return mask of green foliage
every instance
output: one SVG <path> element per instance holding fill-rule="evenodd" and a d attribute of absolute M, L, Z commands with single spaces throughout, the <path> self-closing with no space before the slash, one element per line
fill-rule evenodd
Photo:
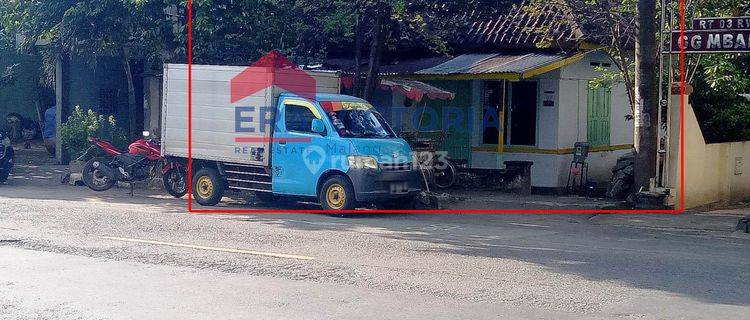
<path fill-rule="evenodd" d="M 16 68 L 20 65 L 17 63 L 12 65 L 11 65 L 4 68 L 5 69 L 0 72 L 0 88 L 11 85 L 13 84 L 16 78 L 17 72 Z"/>
<path fill-rule="evenodd" d="M 697 69 L 701 73 L 698 77 L 708 85 L 708 89 L 718 92 L 724 95 L 734 96 L 750 92 L 750 57 L 746 54 L 712 54 L 708 55 L 703 55 Z"/>
<path fill-rule="evenodd" d="M 733 86 L 719 87 L 714 87 L 715 82 L 708 80 L 705 74 L 699 74 L 694 81 L 694 92 L 691 97 L 693 106 L 705 137 L 707 141 L 712 143 L 738 141 L 750 141 L 750 102 L 745 98 L 738 95 L 737 88 Z M 746 86 L 744 90 L 748 90 Z"/>
<path fill-rule="evenodd" d="M 54 71 L 54 58 L 61 54 L 72 54 L 94 59 L 98 56 L 121 56 L 125 53 L 132 59 L 143 59 L 147 62 L 158 66 L 174 54 L 176 44 L 173 33 L 172 24 L 165 13 L 165 8 L 172 5 L 184 7 L 184 1 L 176 0 L 6 0 L 0 6 L 3 13 L 0 17 L 0 27 L 13 34 L 17 33 L 24 36 L 19 50 L 29 52 L 41 51 L 45 65 L 44 69 L 48 85 L 53 81 Z M 48 46 L 40 47 L 34 46 L 39 40 L 49 42 Z"/>
<path fill-rule="evenodd" d="M 14 82 L 16 74 L 16 69 L 19 64 L 14 64 L 6 67 L 4 69 L 0 68 L 0 88 L 10 85 Z M 14 44 L 14 37 L 12 37 L 10 33 L 6 31 L 4 27 L 0 23 L 0 53 L 4 54 L 12 51 Z M 4 4 L 0 4 L 0 10 L 4 9 Z"/>
<path fill-rule="evenodd" d="M 599 66 L 595 67 L 595 71 L 601 75 L 593 79 L 589 82 L 589 86 L 593 89 L 603 88 L 606 87 L 610 88 L 618 84 L 624 83 L 625 81 L 623 74 L 620 70 L 611 70 L 611 68 L 607 68 Z M 634 64 L 631 64 L 630 68 L 633 69 L 634 68 Z"/>
<path fill-rule="evenodd" d="M 308 0 L 286 1 L 252 0 L 241 1 L 223 0 L 195 0 L 193 4 L 194 20 L 193 27 L 194 45 L 193 50 L 195 63 L 213 63 L 246 64 L 275 49 L 300 64 L 314 63 L 331 56 L 352 58 L 356 34 L 357 16 L 362 24 L 365 42 L 372 39 L 374 19 L 380 11 L 389 13 L 385 23 L 385 55 L 393 57 L 401 53 L 444 53 L 449 51 L 446 39 L 454 32 L 458 21 L 474 9 L 479 8 L 486 12 L 490 12 L 511 1 L 501 0 L 470 0 L 464 1 L 442 0 L 435 1 L 417 0 Z M 177 34 L 179 44 L 186 44 L 184 23 Z M 180 55 L 184 55 L 184 46 L 177 46 Z M 370 48 L 365 44 L 365 52 Z"/>
<path fill-rule="evenodd" d="M 750 101 L 744 98 L 725 99 L 727 98 L 698 103 L 696 102 L 695 109 L 699 116 L 703 120 L 700 124 L 706 140 L 711 143 L 741 141 L 750 141 Z"/>
<path fill-rule="evenodd" d="M 594 80 L 594 86 L 603 86 L 618 83 L 624 84 L 628 95 L 631 109 L 634 108 L 635 78 L 634 48 L 636 33 L 635 23 L 636 11 L 635 0 L 527 0 L 521 8 L 529 16 L 528 20 L 541 19 L 553 12 L 558 15 L 558 19 L 548 24 L 543 24 L 528 31 L 539 36 L 536 46 L 540 48 L 554 48 L 560 31 L 570 29 L 579 30 L 583 33 L 581 41 L 598 46 L 603 51 L 608 53 L 616 67 L 611 70 L 599 69 L 601 76 Z M 655 16 L 653 21 L 658 21 L 659 17 Z"/>
<path fill-rule="evenodd" d="M 693 106 L 707 142 L 750 141 L 750 101 L 738 95 L 750 93 L 750 54 L 734 54 L 712 54 L 688 55 L 686 60 L 688 80 L 694 86 L 694 91 L 691 97 Z M 750 14 L 750 4 L 745 0 L 693 0 L 686 2 L 686 19 L 689 23 L 690 19 L 698 17 L 737 16 Z"/>
<path fill-rule="evenodd" d="M 117 147 L 123 149 L 127 146 L 128 141 L 126 131 L 117 126 L 113 116 L 105 117 L 91 110 L 84 111 L 80 106 L 76 106 L 66 122 L 61 125 L 60 132 L 60 138 L 64 147 L 70 154 L 72 158 L 77 158 L 83 154 L 90 146 L 89 137 L 96 137 L 110 141 Z M 88 154 L 89 157 L 94 154 Z"/>

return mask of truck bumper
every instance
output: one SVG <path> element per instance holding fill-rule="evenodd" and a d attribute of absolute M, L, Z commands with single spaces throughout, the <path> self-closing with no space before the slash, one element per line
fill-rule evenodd
<path fill-rule="evenodd" d="M 421 191 L 421 174 L 418 170 L 400 171 L 381 171 L 362 169 L 350 169 L 348 175 L 353 184 L 357 201 L 362 202 L 379 202 L 415 196 Z"/>

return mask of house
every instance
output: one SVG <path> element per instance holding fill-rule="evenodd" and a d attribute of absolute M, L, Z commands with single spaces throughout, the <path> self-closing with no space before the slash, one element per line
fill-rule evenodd
<path fill-rule="evenodd" d="M 50 45 L 50 40 L 36 40 L 34 48 L 27 53 L 19 53 L 18 48 L 24 40 L 24 36 L 17 34 L 15 44 L 0 49 L 0 73 L 4 76 L 9 70 L 13 71 L 10 82 L 0 84 L 0 116 L 4 124 L 6 114 L 16 113 L 27 119 L 43 123 L 43 116 L 46 109 L 54 106 L 56 110 L 56 128 L 58 136 L 62 123 L 66 122 L 75 106 L 93 110 L 102 116 L 114 116 L 119 127 L 129 131 L 131 125 L 135 125 L 132 131 L 140 132 L 145 120 L 150 120 L 146 107 L 154 104 L 155 98 L 149 95 L 153 87 L 153 76 L 144 71 L 144 62 L 136 60 L 131 61 L 131 71 L 133 75 L 136 107 L 136 119 L 132 122 L 128 102 L 128 91 L 125 72 L 121 58 L 109 56 L 85 57 L 74 55 L 58 55 L 49 66 L 36 51 Z M 60 163 L 67 163 L 70 159 L 63 149 L 61 140 L 57 138 L 55 155 Z M 43 70 L 52 72 L 47 74 Z"/>
<path fill-rule="evenodd" d="M 489 20 L 474 21 L 457 33 L 452 46 L 460 49 L 454 57 L 432 59 L 433 65 L 425 66 L 426 59 L 401 62 L 397 65 L 385 66 L 380 76 L 385 80 L 409 80 L 418 81 L 455 93 L 454 100 L 436 100 L 412 101 L 401 91 L 379 90 L 372 101 L 392 123 L 397 131 L 409 131 L 419 126 L 421 131 L 443 132 L 445 137 L 440 149 L 446 151 L 450 157 L 472 168 L 503 169 L 505 161 L 533 161 L 531 181 L 533 187 L 557 192 L 566 187 L 576 141 L 590 144 L 588 159 L 589 180 L 604 188 L 611 177 L 611 170 L 618 157 L 630 151 L 633 144 L 633 124 L 630 105 L 625 85 L 617 82 L 607 86 L 595 86 L 593 81 L 602 76 L 602 68 L 617 71 L 614 62 L 606 52 L 587 42 L 584 30 L 568 19 L 563 11 L 550 10 L 538 16 L 532 16 L 515 6 L 508 14 Z M 531 30 L 547 25 L 553 31 L 552 46 L 542 49 L 537 47 L 540 36 Z"/>
<path fill-rule="evenodd" d="M 111 116 L 115 118 L 117 125 L 125 130 L 130 130 L 130 124 L 138 126 L 132 131 L 140 132 L 147 114 L 143 108 L 152 100 L 149 95 L 150 83 L 147 76 L 143 71 L 142 63 L 131 63 L 131 70 L 134 76 L 134 85 L 136 108 L 136 120 L 131 122 L 128 101 L 128 91 L 126 77 L 122 61 L 116 57 L 100 56 L 93 58 L 87 58 L 79 56 L 70 56 L 62 55 L 56 60 L 55 77 L 55 96 L 58 118 L 58 131 L 60 127 L 60 123 L 64 123 L 75 107 L 79 106 L 86 110 L 92 110 L 106 117 Z M 58 140 L 57 153 L 58 161 L 65 163 L 70 160 L 62 150 L 62 141 Z"/>

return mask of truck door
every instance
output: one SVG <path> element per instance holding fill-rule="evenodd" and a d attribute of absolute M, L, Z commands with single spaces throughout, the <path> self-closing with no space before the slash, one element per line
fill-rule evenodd
<path fill-rule="evenodd" d="M 316 185 L 320 176 L 331 163 L 331 158 L 327 155 L 326 136 L 330 130 L 329 126 L 325 120 L 321 111 L 309 101 L 294 99 L 283 99 L 280 103 L 277 115 L 273 143 L 272 169 L 273 175 L 273 193 L 306 196 L 316 196 Z M 314 119 L 322 120 L 326 128 L 324 133 L 316 133 L 312 131 L 312 124 Z"/>

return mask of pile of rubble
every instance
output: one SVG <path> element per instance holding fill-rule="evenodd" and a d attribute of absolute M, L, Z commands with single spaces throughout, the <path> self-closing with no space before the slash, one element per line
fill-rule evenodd
<path fill-rule="evenodd" d="M 625 199 L 628 195 L 634 182 L 634 169 L 635 153 L 631 152 L 620 157 L 612 170 L 613 175 L 606 193 L 606 197 L 617 199 Z"/>

